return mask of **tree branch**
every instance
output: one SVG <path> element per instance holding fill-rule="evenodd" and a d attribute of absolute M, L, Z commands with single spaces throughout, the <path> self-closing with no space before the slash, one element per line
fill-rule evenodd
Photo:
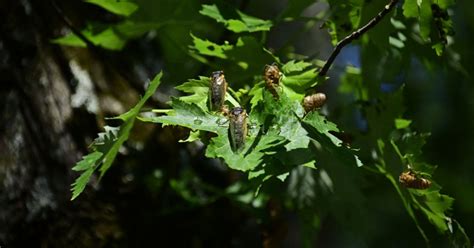
<path fill-rule="evenodd" d="M 397 4 L 398 0 L 392 0 L 386 5 L 385 5 L 384 9 L 380 12 L 365 25 L 344 38 L 340 41 L 339 41 L 328 59 L 324 65 L 321 69 L 319 73 L 320 76 L 325 76 L 331 65 L 344 46 L 348 45 L 348 44 L 357 39 L 363 34 L 376 25 L 382 20 L 384 16 L 390 12 L 394 7 Z"/>

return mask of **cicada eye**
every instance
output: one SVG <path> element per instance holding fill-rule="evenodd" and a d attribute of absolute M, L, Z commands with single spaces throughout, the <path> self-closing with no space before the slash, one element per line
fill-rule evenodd
<path fill-rule="evenodd" d="M 224 72 L 222 71 L 214 71 L 216 72 L 212 72 L 211 75 L 211 79 L 215 81 L 217 81 L 220 77 L 224 76 Z"/>
<path fill-rule="evenodd" d="M 234 108 L 230 111 L 231 115 L 235 116 L 239 116 L 240 115 L 244 112 L 246 111 L 241 107 L 236 107 Z"/>

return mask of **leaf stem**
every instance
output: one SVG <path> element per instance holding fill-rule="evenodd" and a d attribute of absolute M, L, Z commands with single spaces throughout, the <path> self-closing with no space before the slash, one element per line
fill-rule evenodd
<path fill-rule="evenodd" d="M 365 25 L 353 32 L 337 43 L 336 47 L 335 47 L 330 56 L 324 65 L 321 69 L 319 73 L 320 76 L 325 76 L 331 65 L 344 46 L 348 45 L 348 44 L 357 39 L 363 34 L 376 25 L 382 20 L 384 16 L 390 12 L 394 7 L 397 4 L 398 0 L 392 0 L 386 5 L 382 11 L 381 11 Z"/>

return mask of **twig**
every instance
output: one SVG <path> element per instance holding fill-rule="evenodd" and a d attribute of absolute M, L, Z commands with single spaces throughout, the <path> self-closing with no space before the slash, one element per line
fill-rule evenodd
<path fill-rule="evenodd" d="M 380 12 L 365 25 L 344 38 L 340 41 L 339 41 L 328 59 L 324 65 L 321 69 L 319 73 L 320 76 L 325 76 L 331 65 L 334 61 L 337 56 L 344 46 L 348 45 L 348 44 L 357 39 L 363 34 L 376 25 L 382 20 L 384 16 L 390 12 L 394 7 L 397 4 L 398 0 L 392 0 L 386 5 L 385 5 L 384 9 Z"/>

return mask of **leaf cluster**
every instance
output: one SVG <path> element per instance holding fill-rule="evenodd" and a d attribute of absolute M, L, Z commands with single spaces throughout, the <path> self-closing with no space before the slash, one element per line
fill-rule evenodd
<path fill-rule="evenodd" d="M 263 82 L 256 83 L 247 94 L 240 97 L 249 100 L 241 104 L 228 93 L 226 103 L 233 107 L 246 105 L 249 113 L 249 132 L 243 152 L 236 152 L 232 150 L 229 134 L 229 120 L 221 113 L 211 111 L 208 106 L 209 79 L 205 77 L 195 78 L 175 88 L 181 91 L 192 94 L 172 99 L 170 105 L 172 110 L 166 111 L 166 115 L 151 117 L 138 117 L 142 121 L 158 123 L 165 125 L 176 125 L 188 128 L 192 131 L 187 141 L 194 141 L 200 138 L 207 146 L 205 154 L 210 158 L 222 158 L 230 168 L 249 173 L 249 179 L 257 178 L 262 182 L 274 177 L 284 180 L 291 170 L 297 166 L 307 166 L 315 169 L 316 159 L 312 152 L 313 142 L 323 143 L 335 151 L 335 154 L 342 153 L 350 154 L 354 151 L 342 146 L 342 142 L 330 132 L 339 132 L 336 125 L 317 112 L 305 113 L 301 105 L 301 101 L 305 93 L 304 89 L 315 85 L 318 81 L 317 74 L 313 69 L 307 69 L 310 63 L 291 61 L 282 65 L 281 96 L 277 99 L 264 87 Z M 210 139 L 206 132 L 214 133 Z M 354 155 L 352 155 L 352 163 L 356 164 Z"/>

